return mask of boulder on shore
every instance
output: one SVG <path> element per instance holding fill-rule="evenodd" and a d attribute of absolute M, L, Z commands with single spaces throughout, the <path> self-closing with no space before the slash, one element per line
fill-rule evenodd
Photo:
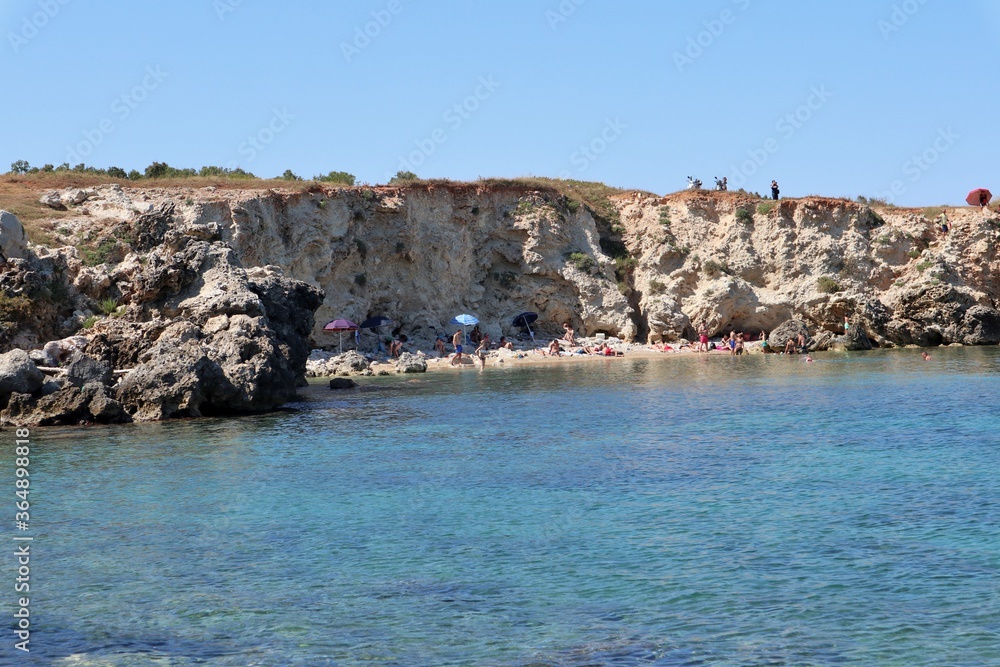
<path fill-rule="evenodd" d="M 805 323 L 799 320 L 787 320 L 774 329 L 768 336 L 768 345 L 776 351 L 782 351 L 789 339 L 796 339 L 801 333 L 805 338 L 808 343 L 809 338 L 809 334 Z"/>
<path fill-rule="evenodd" d="M 27 236 L 23 226 L 16 216 L 6 211 L 0 210 L 0 261 L 25 257 L 27 246 Z"/>
<path fill-rule="evenodd" d="M 40 389 L 44 382 L 44 376 L 24 350 L 16 349 L 4 354 L 0 355 L 0 405 L 13 393 L 30 394 Z"/>
<path fill-rule="evenodd" d="M 864 351 L 873 349 L 873 345 L 859 325 L 853 325 L 846 331 L 844 335 L 835 337 L 829 346 L 832 351 Z"/>
<path fill-rule="evenodd" d="M 422 373 L 427 371 L 427 364 L 426 360 L 419 356 L 411 353 L 404 353 L 395 361 L 395 368 L 397 373 Z"/>

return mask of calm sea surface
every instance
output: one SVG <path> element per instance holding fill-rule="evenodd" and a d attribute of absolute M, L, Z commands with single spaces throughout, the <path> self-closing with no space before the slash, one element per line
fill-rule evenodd
<path fill-rule="evenodd" d="M 296 410 L 256 417 L 109 428 L 34 430 L 31 469 L 33 665 L 1000 665 L 1000 349 L 935 349 L 930 363 L 911 350 L 817 357 L 812 365 L 797 357 L 613 359 L 559 367 L 472 371 L 370 381 L 361 393 L 336 393 L 317 386 Z M 13 432 L 3 431 L 3 461 L 13 514 Z M 3 558 L 7 608 L 13 612 L 14 558 Z M 0 650 L 0 663 L 18 658 L 10 628 Z"/>

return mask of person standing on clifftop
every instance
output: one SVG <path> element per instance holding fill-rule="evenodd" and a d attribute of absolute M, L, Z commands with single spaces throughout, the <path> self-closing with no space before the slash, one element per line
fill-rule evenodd
<path fill-rule="evenodd" d="M 940 231 L 942 235 L 946 235 L 948 233 L 949 229 L 948 219 L 946 209 L 943 209 L 941 214 L 938 219 L 940 227 Z"/>
<path fill-rule="evenodd" d="M 778 184 L 776 180 L 772 180 L 771 186 L 772 200 L 779 200 L 779 188 Z"/>

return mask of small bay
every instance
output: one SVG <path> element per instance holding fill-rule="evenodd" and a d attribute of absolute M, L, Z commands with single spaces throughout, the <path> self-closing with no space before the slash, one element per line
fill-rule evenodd
<path fill-rule="evenodd" d="M 913 350 L 817 355 L 815 363 L 779 356 L 611 359 L 546 366 L 365 379 L 362 391 L 335 392 L 314 384 L 290 410 L 244 418 L 192 420 L 122 427 L 32 430 L 32 655 L 55 665 L 972 665 L 1000 663 L 1000 422 L 1000 349 L 936 349 L 927 363 Z"/>

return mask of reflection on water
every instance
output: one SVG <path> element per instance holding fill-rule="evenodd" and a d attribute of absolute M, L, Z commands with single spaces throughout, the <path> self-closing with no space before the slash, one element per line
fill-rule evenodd
<path fill-rule="evenodd" d="M 820 356 L 810 365 L 795 357 L 613 359 L 552 367 L 431 374 L 418 379 L 372 379 L 364 392 L 335 393 L 315 385 L 292 410 L 240 419 L 210 419 L 108 428 L 37 430 L 32 470 L 35 547 L 33 597 L 38 660 L 63 665 L 187 665 L 455 664 L 534 665 L 987 664 L 999 662 L 1000 486 L 996 479 L 1000 425 L 994 398 L 1000 385 L 1000 356 L 995 349 L 946 349 L 925 364 L 915 351 Z"/>

